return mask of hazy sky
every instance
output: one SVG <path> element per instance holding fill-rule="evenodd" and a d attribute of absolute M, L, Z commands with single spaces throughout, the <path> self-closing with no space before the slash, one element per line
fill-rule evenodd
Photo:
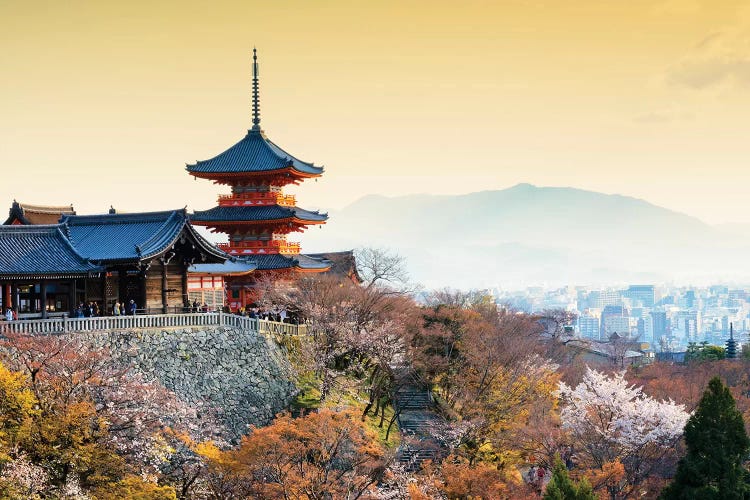
<path fill-rule="evenodd" d="M 129 211 L 183 207 L 209 209 L 222 188 L 186 175 L 184 164 L 213 157 L 241 138 L 250 126 L 250 52 L 255 44 L 260 56 L 262 125 L 270 138 L 296 156 L 326 166 L 324 178 L 298 189 L 300 206 L 326 210 L 339 208 L 366 194 L 459 193 L 508 187 L 520 182 L 575 187 L 634 196 L 717 223 L 750 221 L 750 133 L 750 9 L 747 0 L 660 0 L 341 1 L 65 1 L 0 0 L 0 166 L 0 208 L 15 199 L 35 203 L 73 203 L 80 213 L 100 212 L 112 206 Z"/>

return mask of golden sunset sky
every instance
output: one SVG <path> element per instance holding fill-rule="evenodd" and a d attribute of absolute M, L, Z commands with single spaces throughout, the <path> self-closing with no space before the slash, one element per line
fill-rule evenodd
<path fill-rule="evenodd" d="M 569 186 L 636 197 L 716 223 L 750 223 L 750 131 L 750 3 L 746 0 L 674 0 L 330 1 L 24 1 L 0 0 L 0 166 L 0 206 L 9 206 L 13 198 L 30 203 L 74 204 L 79 213 L 103 212 L 111 205 L 125 211 L 212 207 L 223 188 L 187 176 L 184 163 L 211 158 L 241 138 L 250 126 L 250 53 L 255 44 L 260 60 L 262 125 L 269 137 L 295 156 L 327 166 L 324 178 L 296 189 L 300 206 L 334 211 L 366 194 L 457 193 L 506 188 L 522 181 L 544 186 Z"/>

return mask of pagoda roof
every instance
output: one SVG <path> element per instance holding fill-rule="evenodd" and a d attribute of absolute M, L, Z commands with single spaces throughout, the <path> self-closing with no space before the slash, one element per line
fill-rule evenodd
<path fill-rule="evenodd" d="M 194 264 L 188 268 L 188 273 L 193 274 L 228 276 L 239 276 L 248 274 L 257 269 L 257 263 L 243 259 L 229 259 L 223 263 Z"/>
<path fill-rule="evenodd" d="M 274 143 L 259 129 L 251 129 L 243 139 L 222 153 L 210 159 L 186 166 L 186 170 L 193 174 L 234 174 L 271 172 L 289 168 L 307 176 L 320 176 L 325 169 L 298 159 L 285 151 Z"/>
<path fill-rule="evenodd" d="M 301 254 L 293 255 L 271 254 L 259 254 L 248 258 L 251 262 L 255 262 L 257 266 L 257 271 L 261 271 L 291 269 L 295 269 L 313 271 L 325 271 L 331 268 L 332 263 L 324 259 L 316 258 Z"/>
<path fill-rule="evenodd" d="M 84 216 L 64 216 L 61 221 L 67 236 L 78 252 L 96 262 L 138 262 L 158 256 L 170 249 L 185 231 L 203 252 L 223 262 L 228 256 L 198 234 L 189 223 L 188 214 L 184 209 L 158 212 L 96 215 Z"/>
<path fill-rule="evenodd" d="M 269 205 L 267 206 L 240 206 L 236 207 L 226 206 L 218 206 L 205 211 L 197 211 L 192 215 L 191 220 L 197 223 L 202 222 L 218 222 L 231 221 L 235 222 L 250 221 L 269 221 L 291 219 L 297 219 L 303 221 L 308 221 L 314 223 L 323 222 L 328 219 L 327 214 L 316 211 L 310 211 L 295 207 L 288 207 L 277 205 Z"/>
<path fill-rule="evenodd" d="M 358 273 L 355 255 L 353 250 L 347 250 L 349 251 L 329 252 L 325 253 L 307 254 L 308 257 L 329 261 L 331 263 L 331 267 L 328 273 L 335 276 L 349 279 L 360 284 L 362 280 Z"/>
<path fill-rule="evenodd" d="M 50 225 L 57 224 L 63 215 L 73 215 L 76 213 L 72 205 L 62 206 L 47 206 L 27 204 L 14 201 L 9 211 L 9 218 L 3 223 L 7 225 L 17 223 L 28 225 Z"/>
<path fill-rule="evenodd" d="M 81 255 L 71 244 L 63 232 L 64 226 L 59 225 L 16 225 L 0 226 L 0 276 L 7 279 L 45 279 L 85 277 L 101 272 L 102 268 L 92 263 Z"/>

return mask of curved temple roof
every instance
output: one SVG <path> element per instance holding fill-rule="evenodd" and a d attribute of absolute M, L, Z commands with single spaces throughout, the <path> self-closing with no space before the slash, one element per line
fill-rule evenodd
<path fill-rule="evenodd" d="M 14 201 L 9 211 L 9 218 L 3 223 L 7 225 L 17 223 L 31 225 L 52 225 L 58 223 L 62 215 L 75 215 L 75 211 L 72 205 L 66 206 L 49 206 L 33 205 Z"/>
<path fill-rule="evenodd" d="M 324 259 L 320 259 L 311 257 L 301 254 L 290 256 L 278 254 L 269 254 L 265 255 L 254 255 L 250 258 L 256 263 L 258 271 L 269 270 L 274 270 L 291 269 L 296 268 L 301 270 L 320 271 L 324 271 L 331 268 L 332 263 Z"/>
<path fill-rule="evenodd" d="M 166 251 L 180 236 L 184 230 L 188 231 L 202 250 L 217 259 L 227 259 L 226 255 L 199 235 L 189 224 L 189 219 L 185 210 L 175 210 L 159 212 L 81 216 L 64 216 L 61 220 L 66 234 L 77 251 L 91 260 L 99 262 L 138 261 L 158 255 Z"/>
<path fill-rule="evenodd" d="M 192 174 L 229 174 L 270 172 L 290 168 L 306 176 L 319 176 L 323 173 L 324 169 L 298 159 L 286 152 L 267 138 L 261 130 L 249 130 L 245 137 L 227 150 L 213 158 L 191 165 L 187 165 L 186 170 Z"/>
<path fill-rule="evenodd" d="M 84 277 L 101 272 L 102 268 L 91 263 L 74 248 L 64 234 L 62 225 L 17 225 L 13 226 L 0 226 L 0 273 L 3 277 L 36 279 L 41 278 L 66 278 Z"/>
<path fill-rule="evenodd" d="M 228 259 L 225 263 L 221 264 L 216 263 L 202 264 L 194 264 L 188 268 L 188 272 L 192 274 L 214 275 L 225 276 L 241 276 L 246 275 L 257 269 L 257 265 L 253 262 L 243 259 Z"/>
<path fill-rule="evenodd" d="M 195 212 L 191 218 L 195 223 L 216 222 L 222 222 L 226 221 L 239 222 L 270 221 L 294 218 L 312 223 L 323 222 L 328 219 L 327 214 L 314 211 L 310 211 L 295 207 L 285 207 L 278 205 L 272 205 L 268 206 L 246 206 L 234 207 L 218 206 L 205 211 L 201 211 Z"/>

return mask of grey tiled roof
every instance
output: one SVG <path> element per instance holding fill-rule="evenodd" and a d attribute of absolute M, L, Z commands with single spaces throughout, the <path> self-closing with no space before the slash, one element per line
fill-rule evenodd
<path fill-rule="evenodd" d="M 272 205 L 268 206 L 250 206 L 230 207 L 220 206 L 204 211 L 195 212 L 190 219 L 196 222 L 227 221 L 254 221 L 277 220 L 291 218 L 296 218 L 301 220 L 319 222 L 327 220 L 327 214 L 306 210 L 296 207 L 285 207 L 277 205 Z"/>
<path fill-rule="evenodd" d="M 249 273 L 253 271 L 257 268 L 257 263 L 243 259 L 230 259 L 222 264 L 211 263 L 213 264 L 194 264 L 187 269 L 189 273 L 217 275 L 240 275 Z"/>
<path fill-rule="evenodd" d="M 308 257 L 329 261 L 331 264 L 330 274 L 353 279 L 361 284 L 362 280 L 358 273 L 355 256 L 353 250 L 347 251 L 331 252 L 323 253 L 307 254 Z"/>
<path fill-rule="evenodd" d="M 187 171 L 193 173 L 231 173 L 260 172 L 278 170 L 290 167 L 302 173 L 313 175 L 321 175 L 324 169 L 298 159 L 283 150 L 267 138 L 263 132 L 258 130 L 250 130 L 244 138 L 224 152 L 206 161 L 199 161 L 195 164 L 187 165 Z"/>
<path fill-rule="evenodd" d="M 95 262 L 135 262 L 161 254 L 169 248 L 185 230 L 191 233 L 203 250 L 219 259 L 226 258 L 224 253 L 198 235 L 190 225 L 187 214 L 183 209 L 159 212 L 81 216 L 63 216 L 62 221 L 66 234 L 78 252 Z"/>
<path fill-rule="evenodd" d="M 81 277 L 100 272 L 102 268 L 93 264 L 79 254 L 72 246 L 63 233 L 63 225 L 36 225 L 20 226 L 0 226 L 0 276 L 8 278 L 46 278 Z"/>
<path fill-rule="evenodd" d="M 331 262 L 323 259 L 313 258 L 302 254 L 294 255 L 268 254 L 266 255 L 254 255 L 250 258 L 257 264 L 257 270 L 272 270 L 296 268 L 311 270 L 325 270 L 331 267 Z"/>

